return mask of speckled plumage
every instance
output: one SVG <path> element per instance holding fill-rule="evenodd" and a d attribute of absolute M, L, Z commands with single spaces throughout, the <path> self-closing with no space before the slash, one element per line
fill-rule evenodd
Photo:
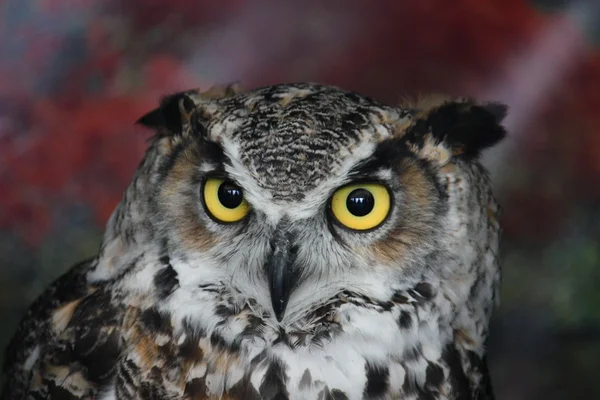
<path fill-rule="evenodd" d="M 498 212 L 487 174 L 478 162 L 478 152 L 503 138 L 504 106 L 443 98 L 392 107 L 338 88 L 314 84 L 275 85 L 243 93 L 233 86 L 180 93 L 165 98 L 160 107 L 142 118 L 140 123 L 158 130 L 132 182 L 110 220 L 98 257 L 80 264 L 58 280 L 32 306 L 9 347 L 2 399 L 246 399 L 493 399 L 484 348 L 490 315 L 497 301 L 499 270 L 497 256 L 499 237 Z M 382 226 L 365 232 L 352 232 L 331 220 L 328 199 L 341 185 L 364 179 L 385 183 L 393 197 L 393 208 Z M 227 177 L 241 186 L 252 210 L 239 224 L 220 224 L 206 214 L 199 191 L 204 178 L 212 173 Z M 274 316 L 265 265 L 281 245 L 289 251 L 292 292 L 281 322 Z"/>

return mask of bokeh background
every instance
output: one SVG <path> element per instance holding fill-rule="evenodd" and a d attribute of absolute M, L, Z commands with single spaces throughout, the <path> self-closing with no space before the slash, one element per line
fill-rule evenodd
<path fill-rule="evenodd" d="M 491 368 L 498 399 L 600 399 L 600 175 L 600 1 L 535 0 L 347 0 L 343 1 L 231 0 L 0 0 L 0 349 L 4 347 L 27 306 L 48 283 L 80 259 L 96 254 L 104 226 L 143 153 L 148 133 L 132 123 L 167 93 L 194 87 L 207 88 L 216 83 L 239 81 L 246 87 L 307 80 L 339 85 L 393 103 L 406 96 L 440 92 L 506 102 L 512 109 L 506 123 L 511 135 L 502 145 L 484 155 L 504 211 L 502 306 L 495 315 L 489 346 Z"/>

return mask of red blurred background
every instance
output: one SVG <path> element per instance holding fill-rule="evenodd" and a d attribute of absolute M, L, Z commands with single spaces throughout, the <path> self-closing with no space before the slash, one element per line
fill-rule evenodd
<path fill-rule="evenodd" d="M 293 81 L 315 81 L 338 85 L 394 104 L 403 97 L 435 92 L 506 102 L 510 106 L 509 139 L 483 157 L 495 182 L 497 195 L 503 206 L 503 303 L 495 318 L 490 345 L 491 366 L 498 399 L 526 399 L 600 398 L 600 382 L 594 377 L 600 354 L 600 52 L 600 9 L 598 1 L 538 0 L 428 0 L 330 1 L 224 0 L 217 2 L 197 0 L 0 0 L 0 319 L 0 348 L 4 346 L 28 304 L 48 283 L 76 261 L 96 253 L 104 227 L 143 153 L 148 133 L 132 123 L 157 103 L 160 96 L 180 90 L 239 80 L 246 87 Z"/>

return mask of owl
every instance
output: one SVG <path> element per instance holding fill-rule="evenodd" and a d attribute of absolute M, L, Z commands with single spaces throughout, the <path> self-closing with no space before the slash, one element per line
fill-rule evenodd
<path fill-rule="evenodd" d="M 502 104 L 439 96 L 392 106 L 341 88 L 313 83 L 279 84 L 245 91 L 234 85 L 215 86 L 207 91 L 191 90 L 167 96 L 137 122 L 154 132 L 142 162 L 109 221 L 97 257 L 79 263 L 54 282 L 31 306 L 7 350 L 2 399 L 136 400 L 261 399 L 335 400 L 376 399 L 493 399 L 485 347 L 490 317 L 498 301 L 499 208 L 490 189 L 490 178 L 478 159 L 481 151 L 499 142 L 506 134 L 501 124 L 508 109 Z"/>

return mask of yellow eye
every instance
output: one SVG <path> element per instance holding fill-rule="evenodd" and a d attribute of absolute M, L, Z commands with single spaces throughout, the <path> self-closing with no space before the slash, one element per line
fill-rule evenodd
<path fill-rule="evenodd" d="M 217 220 L 223 222 L 237 222 L 246 216 L 249 210 L 249 206 L 247 202 L 244 198 L 242 189 L 231 182 L 216 178 L 210 178 L 205 181 L 203 192 L 204 202 L 209 213 Z"/>
<path fill-rule="evenodd" d="M 331 210 L 336 219 L 343 225 L 350 229 L 361 231 L 372 229 L 378 226 L 385 220 L 389 213 L 391 205 L 390 194 L 385 186 L 378 184 L 365 183 L 367 184 L 355 184 L 346 186 L 339 189 L 335 192 L 331 200 Z"/>

